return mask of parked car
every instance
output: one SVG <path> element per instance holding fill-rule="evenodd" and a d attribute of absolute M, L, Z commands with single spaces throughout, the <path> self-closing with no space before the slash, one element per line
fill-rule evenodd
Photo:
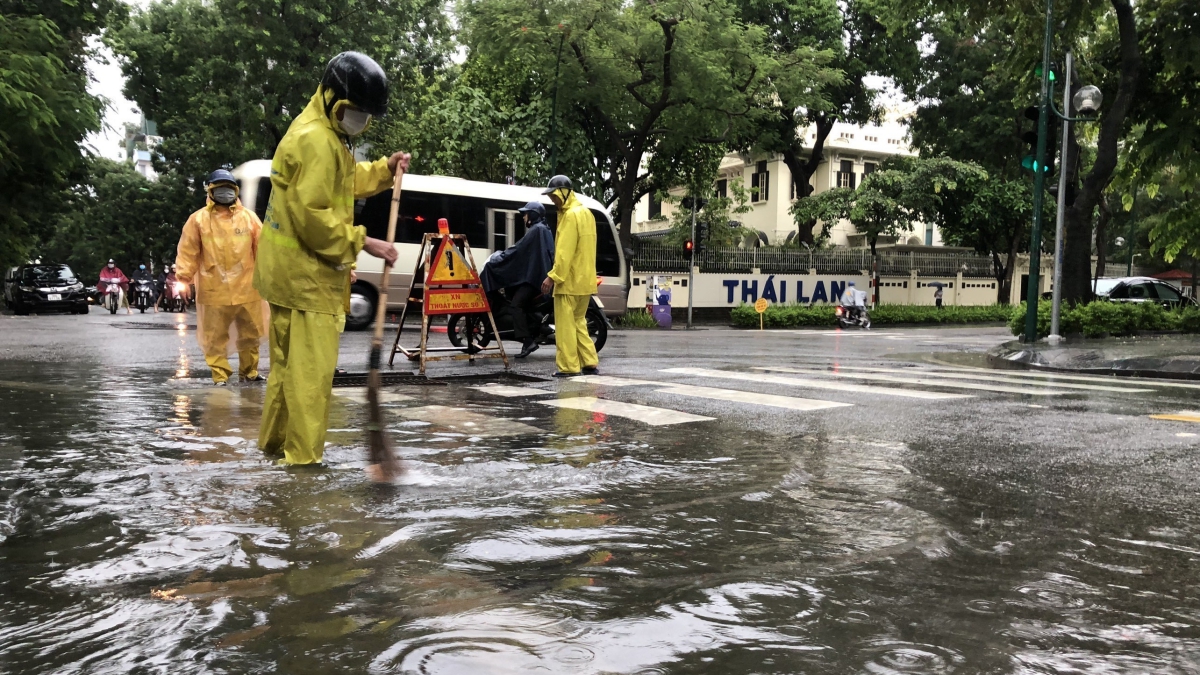
<path fill-rule="evenodd" d="M 1174 286 L 1157 279 L 1146 277 L 1101 278 L 1095 282 L 1094 291 L 1097 298 L 1114 302 L 1130 302 L 1134 303 L 1155 302 L 1169 308 L 1177 308 L 1181 306 L 1193 307 L 1198 305 L 1194 299 L 1183 296 Z"/>
<path fill-rule="evenodd" d="M 5 275 L 4 298 L 7 305 L 18 315 L 55 310 L 83 314 L 88 313 L 88 294 L 83 283 L 79 281 L 67 265 L 57 264 L 26 264 L 11 270 Z"/>

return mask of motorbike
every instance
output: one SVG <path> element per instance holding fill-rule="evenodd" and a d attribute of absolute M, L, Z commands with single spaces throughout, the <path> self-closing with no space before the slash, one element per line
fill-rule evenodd
<path fill-rule="evenodd" d="M 131 291 L 131 305 L 139 310 L 142 314 L 149 308 L 153 308 L 155 295 L 154 288 L 154 282 L 150 279 L 134 279 Z"/>
<path fill-rule="evenodd" d="M 869 330 L 871 326 L 869 312 L 865 306 L 849 307 L 839 304 L 835 309 L 835 315 L 838 325 L 842 328 L 859 327 L 865 330 Z"/>
<path fill-rule="evenodd" d="M 168 281 L 165 286 L 162 300 L 165 311 L 173 313 L 180 313 L 185 312 L 188 305 L 188 296 L 190 295 L 188 285 L 177 281 L 172 282 Z"/>
<path fill-rule="evenodd" d="M 447 332 L 451 343 L 456 347 L 465 347 L 467 334 L 471 334 L 471 343 L 480 347 L 487 347 L 495 337 L 485 314 L 455 314 L 447 317 Z M 530 323 L 538 333 L 537 342 L 541 345 L 555 344 L 553 297 L 542 295 L 536 300 L 531 312 Z M 517 341 L 511 312 L 521 310 L 509 304 L 502 293 L 489 293 L 489 300 L 496 326 L 502 340 Z M 596 296 L 591 296 L 585 316 L 589 333 L 598 353 L 605 345 L 610 324 Z"/>
<path fill-rule="evenodd" d="M 101 280 L 104 285 L 104 289 L 101 298 L 101 305 L 109 310 L 111 314 L 115 314 L 119 307 L 122 290 L 120 281 L 113 279 Z"/>

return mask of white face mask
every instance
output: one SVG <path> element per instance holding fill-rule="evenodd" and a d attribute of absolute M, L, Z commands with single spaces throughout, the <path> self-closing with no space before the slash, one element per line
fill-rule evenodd
<path fill-rule="evenodd" d="M 232 204 L 236 198 L 236 192 L 234 188 L 229 186 L 219 186 L 212 189 L 213 200 L 219 204 L 226 205 Z"/>
<path fill-rule="evenodd" d="M 340 126 L 343 132 L 350 136 L 355 136 L 362 132 L 367 126 L 371 119 L 371 115 L 365 112 L 356 110 L 346 109 L 343 113 L 343 117 L 340 122 Z"/>

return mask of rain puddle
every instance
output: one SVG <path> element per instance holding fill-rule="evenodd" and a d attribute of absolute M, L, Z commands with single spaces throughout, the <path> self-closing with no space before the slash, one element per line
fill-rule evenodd
<path fill-rule="evenodd" d="M 935 483 L 912 470 L 915 448 L 842 433 L 832 412 L 828 431 L 779 436 L 755 432 L 747 420 L 723 419 L 656 426 L 589 407 L 549 406 L 519 390 L 483 386 L 389 387 L 382 400 L 391 438 L 408 471 L 392 486 L 364 482 L 363 391 L 339 388 L 333 400 L 325 468 L 282 469 L 262 460 L 255 445 L 263 388 L 168 387 L 170 374 L 127 371 L 76 372 L 66 366 L 0 362 L 0 661 L 6 674 L 159 672 L 456 673 L 1195 673 L 1200 667 L 1200 603 L 1194 590 L 1200 528 L 1188 513 L 1155 512 L 1117 517 L 1096 506 L 1037 505 L 1025 497 L 1033 483 L 988 495 Z"/>

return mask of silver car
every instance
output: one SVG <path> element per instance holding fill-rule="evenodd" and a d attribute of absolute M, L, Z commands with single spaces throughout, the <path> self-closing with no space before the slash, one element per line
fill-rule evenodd
<path fill-rule="evenodd" d="M 1117 302 L 1155 302 L 1169 308 L 1176 308 L 1182 306 L 1198 306 L 1194 299 L 1184 296 L 1173 286 L 1160 280 L 1148 277 L 1101 278 L 1095 282 L 1094 289 L 1097 298 Z"/>

